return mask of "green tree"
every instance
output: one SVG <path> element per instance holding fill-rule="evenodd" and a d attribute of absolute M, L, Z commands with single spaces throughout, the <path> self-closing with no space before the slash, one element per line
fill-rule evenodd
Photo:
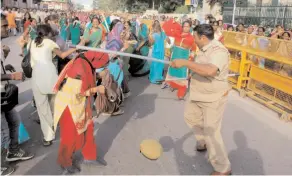
<path fill-rule="evenodd" d="M 116 11 L 119 10 L 124 11 L 126 7 L 126 1 L 124 0 L 94 0 L 92 1 L 96 1 L 96 8 L 94 9 L 108 10 L 112 11 Z"/>
<path fill-rule="evenodd" d="M 75 5 L 75 9 L 78 10 L 83 10 L 84 9 L 84 5 L 78 3 Z"/>
<path fill-rule="evenodd" d="M 189 13 L 189 9 L 188 6 L 181 6 L 177 8 L 174 12 L 174 13 L 181 14 L 188 14 Z"/>
<path fill-rule="evenodd" d="M 34 5 L 35 4 L 39 4 L 42 0 L 33 0 Z"/>
<path fill-rule="evenodd" d="M 137 1 L 129 7 L 128 5 L 128 10 L 129 8 L 130 12 L 135 13 L 142 13 L 146 11 L 149 7 L 149 4 L 147 2 L 143 2 Z"/>
<path fill-rule="evenodd" d="M 183 6 L 184 2 L 183 0 L 161 0 L 160 2 L 160 6 L 158 10 L 160 14 L 161 13 L 173 13 L 178 7 Z"/>
<path fill-rule="evenodd" d="M 93 0 L 92 4 L 92 8 L 95 10 L 99 8 L 98 7 L 99 0 Z"/>
<path fill-rule="evenodd" d="M 219 3 L 221 5 L 228 0 L 206 0 L 206 1 L 211 7 L 215 5 L 217 3 Z"/>

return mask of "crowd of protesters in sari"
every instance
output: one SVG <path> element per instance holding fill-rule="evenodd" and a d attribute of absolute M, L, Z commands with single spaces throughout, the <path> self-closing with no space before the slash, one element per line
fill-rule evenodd
<path fill-rule="evenodd" d="M 136 89 L 128 84 L 131 77 L 140 77 L 148 75 L 149 82 L 153 84 L 161 84 L 163 89 L 168 87 L 173 91 L 177 90 L 177 98 L 183 100 L 188 90 L 189 80 L 189 71 L 186 67 L 178 68 L 170 67 L 166 69 L 164 64 L 160 62 L 150 62 L 125 56 L 89 51 L 83 51 L 68 47 L 68 43 L 96 48 L 100 48 L 151 57 L 160 60 L 174 60 L 179 59 L 194 60 L 197 50 L 192 33 L 193 28 L 199 24 L 199 20 L 186 18 L 182 19 L 177 18 L 150 16 L 142 19 L 154 19 L 151 26 L 144 24 L 139 16 L 124 14 L 93 12 L 72 12 L 28 10 L 2 8 L 1 15 L 5 15 L 8 21 L 9 29 L 14 35 L 21 34 L 18 42 L 22 49 L 21 57 L 31 52 L 31 65 L 33 69 L 31 83 L 33 94 L 33 104 L 37 109 L 43 137 L 43 146 L 50 146 L 54 141 L 56 131 L 59 125 L 61 138 L 58 157 L 58 163 L 67 173 L 72 174 L 81 170 L 72 160 L 74 152 L 81 148 L 85 163 L 100 165 L 107 165 L 106 161 L 98 156 L 93 134 L 94 129 L 93 118 L 94 110 L 99 115 L 117 116 L 123 114 L 122 105 L 125 99 L 131 95 L 131 89 Z M 236 31 L 260 36 L 264 36 L 286 40 L 291 40 L 291 30 L 286 30 L 278 24 L 273 31 L 264 27 L 252 26 L 246 27 L 241 23 L 237 27 L 223 24 L 222 20 L 217 20 L 207 17 L 205 23 L 212 25 L 215 32 L 215 40 L 224 42 L 222 31 Z M 263 68 L 267 63 L 264 58 L 255 58 Z M 281 67 L 282 73 L 291 76 L 291 68 L 285 68 Z M 31 159 L 25 154 L 14 156 L 18 160 Z M 1 167 L 1 172 L 8 172 L 9 166 Z M 282 47 L 292 47 L 286 45 Z"/>

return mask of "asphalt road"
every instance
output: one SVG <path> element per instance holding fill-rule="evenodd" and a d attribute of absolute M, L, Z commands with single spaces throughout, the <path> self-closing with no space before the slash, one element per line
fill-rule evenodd
<path fill-rule="evenodd" d="M 116 117 L 101 117 L 97 120 L 95 128 L 95 138 L 98 145 L 98 149 L 99 155 L 103 156 L 108 163 L 107 167 L 96 167 L 82 166 L 82 170 L 80 174 L 85 175 L 96 174 L 118 174 L 153 175 L 151 174 L 184 175 L 207 174 L 212 173 L 212 168 L 206 159 L 206 155 L 198 153 L 194 150 L 196 142 L 194 136 L 183 120 L 184 102 L 176 100 L 175 94 L 167 90 L 162 90 L 158 85 L 150 85 L 146 77 L 144 78 L 138 78 L 130 80 L 130 87 L 132 91 L 132 96 L 126 100 L 124 109 L 126 114 Z M 286 123 L 279 120 L 276 113 L 257 103 L 247 98 L 240 98 L 237 91 L 232 91 L 229 96 L 228 104 L 224 116 L 222 130 L 223 138 L 225 142 L 232 165 L 233 174 L 262 174 L 271 174 L 275 175 L 282 174 L 292 174 L 292 127 L 291 123 Z M 23 162 L 15 163 L 18 167 L 14 174 L 21 175 L 25 174 L 34 175 L 57 175 L 63 173 L 56 162 L 58 153 L 59 139 L 58 135 L 54 144 L 49 147 L 43 147 L 41 141 L 42 137 L 40 126 L 32 120 L 38 115 L 30 104 L 32 97 L 32 93 L 29 79 L 24 82 L 16 82 L 20 89 L 19 102 L 17 109 L 30 135 L 31 139 L 22 146 L 35 153 L 35 158 L 31 160 Z M 139 152 L 139 145 L 143 139 L 156 139 L 160 141 L 164 149 L 163 155 L 157 161 L 151 161 L 143 157 Z M 12 37 L 2 40 L 2 44 L 10 46 L 11 52 L 4 64 L 13 64 L 17 70 L 21 72 L 20 63 L 23 58 L 19 57 L 20 49 L 16 43 L 16 37 Z"/>

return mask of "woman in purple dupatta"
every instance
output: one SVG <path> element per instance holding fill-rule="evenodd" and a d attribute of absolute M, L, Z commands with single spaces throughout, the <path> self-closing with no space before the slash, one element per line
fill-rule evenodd
<path fill-rule="evenodd" d="M 124 25 L 118 19 L 114 19 L 116 20 L 113 20 L 110 26 L 110 32 L 107 38 L 107 40 L 106 49 L 114 51 L 122 51 L 122 52 L 127 49 L 127 46 L 123 46 L 123 43 L 121 38 L 121 34 L 124 28 Z M 122 70 L 122 66 L 117 56 L 112 56 L 112 58 L 109 64 L 108 68 L 116 81 L 120 84 L 121 82 L 121 86 L 125 95 L 125 97 L 128 97 L 130 95 L 130 91 L 128 85 L 128 83 L 126 79 L 124 79 L 124 74 Z"/>
<path fill-rule="evenodd" d="M 107 40 L 106 49 L 114 51 L 120 51 L 122 49 L 123 45 L 120 35 L 122 32 L 124 27 L 122 23 L 118 20 L 113 20 L 110 27 L 110 33 L 108 35 Z"/>

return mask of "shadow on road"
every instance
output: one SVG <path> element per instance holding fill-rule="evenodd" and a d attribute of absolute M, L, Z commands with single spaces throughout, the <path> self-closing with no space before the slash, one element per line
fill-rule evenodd
<path fill-rule="evenodd" d="M 164 152 L 168 152 L 173 149 L 178 170 L 180 175 L 205 175 L 210 173 L 214 170 L 211 165 L 207 160 L 206 153 L 195 152 L 195 143 L 194 148 L 195 156 L 190 156 L 185 153 L 183 149 L 183 145 L 186 140 L 190 137 L 194 137 L 193 132 L 189 132 L 179 139 L 175 141 L 169 136 L 165 136 L 160 138 L 160 142 L 163 147 Z M 265 174 L 263 166 L 263 162 L 262 158 L 257 150 L 251 149 L 248 146 L 246 138 L 243 132 L 237 130 L 234 134 L 234 140 L 238 148 L 229 153 L 230 160 L 232 169 L 232 173 L 238 175 L 263 175 Z"/>
<path fill-rule="evenodd" d="M 160 142 L 163 147 L 165 153 L 172 149 L 174 150 L 175 158 L 179 174 L 182 175 L 205 175 L 212 172 L 212 168 L 209 163 L 208 165 L 206 158 L 205 157 L 205 153 L 201 153 L 197 152 L 194 151 L 195 155 L 191 156 L 187 155 L 183 149 L 184 142 L 189 138 L 192 137 L 194 138 L 193 132 L 189 132 L 179 139 L 175 141 L 169 136 L 165 136 L 160 138 Z M 195 148 L 195 142 L 194 144 L 194 150 Z"/>
<path fill-rule="evenodd" d="M 33 94 L 32 96 L 32 91 L 33 90 L 29 89 L 25 91 L 20 93 L 19 96 L 18 101 L 19 99 L 19 104 L 17 105 L 21 105 L 27 102 L 30 102 L 32 100 Z"/>
<path fill-rule="evenodd" d="M 263 166 L 263 160 L 260 154 L 257 150 L 249 148 L 246 136 L 244 134 L 242 131 L 235 131 L 233 135 L 234 140 L 236 144 L 237 148 L 229 153 L 229 156 L 232 168 L 232 173 L 238 175 L 265 175 L 264 169 Z"/>
<path fill-rule="evenodd" d="M 24 174 L 27 175 L 58 175 L 62 174 L 62 170 L 59 165 L 58 167 L 57 161 L 59 144 L 58 141 L 51 146 L 46 148 L 41 146 L 42 147 L 38 149 L 38 154 L 34 159 L 36 162 L 37 163 L 33 166 L 31 168 L 32 162 L 29 166 L 31 167 L 26 173 Z"/>
<path fill-rule="evenodd" d="M 30 89 L 19 94 L 19 105 L 21 105 L 27 103 L 19 112 L 22 121 L 30 136 L 30 140 L 25 143 L 22 145 L 24 148 L 34 152 L 37 155 L 34 157 L 38 157 L 39 155 L 43 155 L 43 152 L 41 152 L 42 148 L 44 148 L 42 144 L 43 135 L 41 129 L 40 125 L 35 122 L 36 119 L 39 119 L 38 115 L 37 110 L 36 108 L 32 107 L 31 103 L 30 103 L 32 99 L 32 90 Z M 59 140 L 59 134 L 58 129 L 56 135 L 56 140 Z"/>
<path fill-rule="evenodd" d="M 146 78 L 140 78 L 132 82 L 130 82 L 130 86 L 132 94 L 130 98 L 126 100 L 125 114 L 121 116 L 108 118 L 104 122 L 100 127 L 96 136 L 96 142 L 101 150 L 101 152 L 98 148 L 99 155 L 104 156 L 109 150 L 111 146 L 113 141 L 131 117 L 136 113 L 138 118 L 141 118 L 154 111 L 154 102 L 157 95 L 153 94 L 144 94 L 140 95 L 146 88 L 149 84 L 145 83 Z M 37 161 L 35 165 L 31 163 L 28 165 L 31 166 L 25 174 L 32 175 L 46 174 L 47 175 L 58 175 L 62 173 L 60 168 L 57 163 L 57 159 L 59 143 L 59 134 L 57 131 L 56 138 L 56 142 L 52 146 L 48 147 L 42 147 L 42 134 L 40 126 L 33 121 L 33 119 L 36 119 L 38 115 L 35 108 L 32 107 L 30 103 L 29 103 L 19 112 L 22 116 L 22 120 L 30 135 L 31 140 L 24 144 L 24 148 L 27 148 L 35 153 L 35 158 L 32 160 Z M 28 90 L 20 94 L 20 104 L 24 104 L 32 98 L 31 90 Z M 143 101 L 148 108 L 137 109 L 133 104 L 138 104 Z"/>
<path fill-rule="evenodd" d="M 149 84 L 145 77 L 143 78 L 139 78 L 134 81 L 130 81 L 130 87 L 132 94 L 128 99 L 126 99 L 124 110 L 125 112 L 123 115 L 115 117 L 109 117 L 100 125 L 97 133 L 95 137 L 96 142 L 98 146 L 98 155 L 103 158 L 107 153 L 110 149 L 114 140 L 125 126 L 130 119 L 134 116 L 137 118 L 142 118 L 155 111 L 155 106 L 154 102 L 157 97 L 157 94 L 141 94 Z M 142 102 L 144 106 L 141 106 Z"/>

